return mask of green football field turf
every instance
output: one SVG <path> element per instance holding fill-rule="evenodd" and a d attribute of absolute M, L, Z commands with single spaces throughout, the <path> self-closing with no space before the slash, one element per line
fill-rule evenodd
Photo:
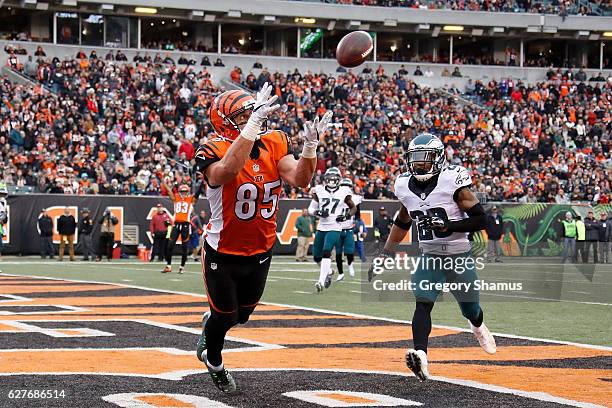
<path fill-rule="evenodd" d="M 526 298 L 511 302 L 483 301 L 486 323 L 493 332 L 547 339 L 608 346 L 612 345 L 612 301 L 601 301 L 612 298 L 612 266 L 603 265 L 594 270 L 593 284 L 574 270 L 565 281 L 578 283 L 570 287 L 578 298 L 564 301 L 542 301 Z M 291 257 L 277 256 L 273 260 L 263 301 L 290 305 L 404 320 L 411 320 L 414 304 L 411 300 L 389 302 L 371 301 L 364 297 L 359 264 L 356 278 L 347 277 L 343 283 L 334 283 L 330 289 L 318 295 L 314 290 L 314 283 L 318 276 L 318 266 L 312 262 L 296 263 Z M 189 260 L 185 274 L 161 274 L 162 263 L 143 263 L 133 258 L 129 261 L 73 262 L 42 261 L 33 257 L 5 257 L 0 264 L 1 273 L 107 282 L 200 294 L 204 293 L 200 264 Z M 434 324 L 468 328 L 468 324 L 462 316 L 455 302 L 451 300 L 437 303 L 432 314 Z M 535 276 L 546 267 L 533 265 L 526 262 L 521 264 L 510 260 L 506 264 L 492 266 L 498 277 L 521 273 Z M 588 284 L 588 290 L 601 290 L 597 298 L 590 302 L 584 284 Z M 177 267 L 175 258 L 175 272 Z"/>

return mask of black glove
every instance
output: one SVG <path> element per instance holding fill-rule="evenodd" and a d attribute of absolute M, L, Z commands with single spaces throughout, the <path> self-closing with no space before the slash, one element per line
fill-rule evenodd
<path fill-rule="evenodd" d="M 374 275 L 374 268 L 375 264 L 384 265 L 385 259 L 389 258 L 393 258 L 396 254 L 392 252 L 387 250 L 383 250 L 378 256 L 374 257 L 373 261 L 368 270 L 368 282 L 372 282 Z"/>
<path fill-rule="evenodd" d="M 445 220 L 439 217 L 435 216 L 430 216 L 426 215 L 424 216 L 418 217 L 417 225 L 420 230 L 441 230 L 447 227 Z"/>
<path fill-rule="evenodd" d="M 347 216 L 343 214 L 344 215 L 340 215 L 336 217 L 336 222 L 343 222 L 348 220 L 348 216 Z"/>
<path fill-rule="evenodd" d="M 319 210 L 314 214 L 317 216 L 321 218 L 325 218 L 329 217 L 329 210 L 327 209 L 322 209 L 324 210 Z"/>

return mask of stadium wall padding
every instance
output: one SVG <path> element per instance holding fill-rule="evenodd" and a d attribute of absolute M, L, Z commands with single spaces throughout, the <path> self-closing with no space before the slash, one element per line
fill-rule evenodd
<path fill-rule="evenodd" d="M 39 253 L 39 235 L 37 227 L 37 220 L 43 208 L 49 209 L 54 220 L 60 216 L 66 205 L 77 220 L 84 208 L 89 209 L 95 222 L 93 235 L 94 247 L 96 249 L 100 228 L 99 220 L 108 206 L 121 221 L 116 228 L 115 240 L 120 240 L 125 226 L 137 225 L 139 229 L 138 242 L 150 246 L 151 241 L 148 235 L 149 223 L 148 218 L 158 203 L 162 203 L 165 208 L 172 212 L 172 202 L 166 197 L 94 196 L 81 196 L 38 194 L 27 194 L 8 197 L 9 221 L 5 227 L 3 254 L 13 254 L 30 255 Z M 612 211 L 612 205 L 601 205 L 593 207 L 583 205 L 531 204 L 497 204 L 505 223 L 505 255 L 540 255 L 549 256 L 558 254 L 560 242 L 560 220 L 567 211 L 585 217 L 589 209 L 595 209 L 597 219 L 600 211 Z M 283 199 L 278 201 L 277 232 L 278 238 L 275 248 L 275 254 L 294 254 L 296 247 L 296 234 L 293 227 L 295 220 L 310 203 L 307 199 Z M 389 215 L 394 216 L 399 207 L 398 202 L 386 200 L 365 200 L 361 205 L 361 214 L 368 228 L 368 242 L 374 242 L 374 235 L 372 225 L 380 207 L 384 205 Z M 204 210 L 210 215 L 208 203 L 205 199 L 200 199 L 194 208 L 197 212 Z M 477 244 L 486 242 L 486 233 L 480 231 L 472 237 Z M 136 245 L 122 245 L 123 253 L 136 254 Z M 54 242 L 59 243 L 59 236 L 54 236 Z M 406 241 L 411 241 L 413 237 L 407 237 Z M 78 242 L 78 234 L 74 241 Z M 488 210 L 491 204 L 485 206 Z"/>

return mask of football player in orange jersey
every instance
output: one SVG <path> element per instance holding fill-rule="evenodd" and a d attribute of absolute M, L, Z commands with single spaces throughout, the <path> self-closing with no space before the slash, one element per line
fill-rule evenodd
<path fill-rule="evenodd" d="M 178 187 L 178 193 L 175 194 L 172 187 L 168 185 L 166 179 L 162 183 L 168 193 L 169 198 L 174 202 L 174 221 L 170 235 L 169 242 L 166 249 L 166 265 L 161 273 L 171 273 L 172 256 L 175 244 L 180 234 L 182 242 L 182 251 L 181 264 L 178 273 L 183 274 L 185 264 L 188 256 L 188 245 L 191 225 L 190 220 L 193 210 L 193 206 L 197 200 L 199 191 L 191 195 L 191 189 L 188 185 L 183 184 Z"/>
<path fill-rule="evenodd" d="M 294 158 L 289 137 L 282 131 L 269 131 L 266 125 L 267 117 L 281 107 L 276 103 L 277 96 L 270 97 L 273 88 L 266 83 L 255 97 L 242 90 L 227 91 L 216 97 L 209 109 L 209 118 L 217 135 L 196 151 L 195 171 L 202 173 L 207 186 L 206 195 L 211 207 L 211 217 L 204 234 L 203 272 L 210 310 L 204 315 L 202 334 L 198 343 L 197 357 L 206 364 L 216 387 L 227 393 L 236 391 L 236 384 L 223 365 L 221 354 L 226 333 L 233 325 L 246 323 L 259 301 L 264 289 L 276 236 L 276 217 L 278 200 L 283 182 L 296 187 L 308 187 L 315 169 L 317 146 L 331 119 L 331 112 L 304 124 L 304 147 L 299 161 Z"/>

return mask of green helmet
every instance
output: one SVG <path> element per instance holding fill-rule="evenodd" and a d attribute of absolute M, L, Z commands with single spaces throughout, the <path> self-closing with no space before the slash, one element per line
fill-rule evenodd
<path fill-rule="evenodd" d="M 435 175 L 441 172 L 445 163 L 445 155 L 444 146 L 440 139 L 432 134 L 428 133 L 423 133 L 414 138 L 410 143 L 408 148 L 406 160 L 408 168 L 408 172 L 412 175 L 419 181 L 426 181 Z"/>
<path fill-rule="evenodd" d="M 335 167 L 332 167 L 327 170 L 324 175 L 324 182 L 325 186 L 329 189 L 335 189 L 339 186 L 341 178 L 341 173 L 339 169 Z"/>
<path fill-rule="evenodd" d="M 353 183 L 351 179 L 347 177 L 343 178 L 342 178 L 339 184 L 340 186 L 344 186 L 348 187 L 352 189 L 353 187 Z"/>

